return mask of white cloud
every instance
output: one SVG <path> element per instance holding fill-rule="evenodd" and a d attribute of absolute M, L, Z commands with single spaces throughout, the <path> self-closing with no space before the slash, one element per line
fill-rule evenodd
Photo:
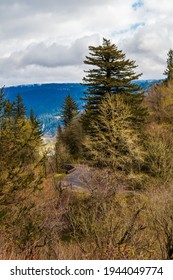
<path fill-rule="evenodd" d="M 82 63 L 87 53 L 88 45 L 95 45 L 99 44 L 99 38 L 105 37 L 112 40 L 121 49 L 126 53 L 128 58 L 136 60 L 140 71 L 144 73 L 143 78 L 160 78 L 165 68 L 166 58 L 166 54 L 173 44 L 173 35 L 172 30 L 173 22 L 172 17 L 173 9 L 172 0 L 159 1 L 155 0 L 67 0 L 0 0 L 0 68 L 0 84 L 14 84 L 40 82 L 65 82 L 81 81 L 83 74 L 83 68 L 85 67 Z"/>
<path fill-rule="evenodd" d="M 70 82 L 72 81 L 77 82 L 81 81 L 83 73 L 83 58 L 87 55 L 88 51 L 88 45 L 99 45 L 99 36 L 97 33 L 92 35 L 83 37 L 74 41 L 72 45 L 68 46 L 64 45 L 59 45 L 56 43 L 47 46 L 44 42 L 29 45 L 27 48 L 17 52 L 13 52 L 10 56 L 0 59 L 0 74 L 2 85 L 6 81 L 11 84 L 10 79 L 12 75 L 15 84 L 24 83 L 57 82 L 64 82 L 62 81 Z"/>
<path fill-rule="evenodd" d="M 83 59 L 87 53 L 87 46 L 90 45 L 99 43 L 99 36 L 96 34 L 91 36 L 86 36 L 82 38 L 78 39 L 70 46 L 58 45 L 57 43 L 53 43 L 50 45 L 46 46 L 46 44 L 42 42 L 36 44 L 32 44 L 25 49 L 21 51 L 12 53 L 9 57 L 4 59 L 4 61 L 10 61 L 14 63 L 17 67 L 21 68 L 30 65 L 37 65 L 45 67 L 54 67 L 74 65 L 79 65 L 83 63 Z"/>
<path fill-rule="evenodd" d="M 123 50 L 131 58 L 135 60 L 139 66 L 139 70 L 145 74 L 141 77 L 145 79 L 154 78 L 162 78 L 166 65 L 167 53 L 169 49 L 173 47 L 173 31 L 172 33 L 173 19 L 169 9 L 171 1 L 168 0 L 163 3 L 159 3 L 157 7 L 158 1 L 152 0 L 150 1 L 146 0 L 143 10 L 142 8 L 140 13 L 144 13 L 143 17 L 145 24 L 144 26 L 140 26 L 136 31 L 127 34 L 126 38 L 122 38 L 119 45 Z M 165 8 L 166 4 L 165 2 L 169 2 L 167 8 Z M 171 9 L 173 10 L 173 6 Z"/>

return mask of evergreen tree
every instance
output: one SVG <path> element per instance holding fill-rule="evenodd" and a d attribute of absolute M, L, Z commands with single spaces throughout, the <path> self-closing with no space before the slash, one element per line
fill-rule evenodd
<path fill-rule="evenodd" d="M 21 94 L 18 94 L 15 101 L 14 100 L 13 107 L 13 113 L 16 120 L 20 118 L 21 118 L 25 117 L 26 113 L 26 107 L 23 102 L 23 98 L 19 95 Z"/>
<path fill-rule="evenodd" d="M 69 159 L 69 153 L 68 148 L 64 142 L 63 131 L 60 125 L 58 125 L 57 130 L 56 140 L 55 145 L 54 156 L 54 160 L 55 172 L 60 173 L 64 173 L 64 165 Z"/>
<path fill-rule="evenodd" d="M 9 100 L 5 98 L 4 93 L 4 87 L 0 89 L 0 122 L 2 125 L 2 120 L 11 116 L 12 115 L 13 105 Z M 0 127 L 1 129 L 1 125 Z"/>
<path fill-rule="evenodd" d="M 63 124 L 65 127 L 70 123 L 74 116 L 78 115 L 77 114 L 78 107 L 75 101 L 70 95 L 69 93 L 65 99 L 64 103 L 62 107 L 62 120 Z"/>
<path fill-rule="evenodd" d="M 62 134 L 62 130 L 61 125 L 58 125 L 57 130 L 57 137 L 61 138 Z"/>
<path fill-rule="evenodd" d="M 1 91 L 0 100 L 0 217 L 3 210 L 8 216 L 12 215 L 22 207 L 25 200 L 25 190 L 27 195 L 40 185 L 44 176 L 44 164 L 46 157 L 41 151 L 42 145 L 40 138 L 36 134 L 37 129 L 33 125 L 29 119 L 24 115 L 25 111 L 22 101 L 19 97 L 16 102 L 12 103 L 4 98 L 3 94 Z M 11 216 L 12 220 L 13 216 Z"/>
<path fill-rule="evenodd" d="M 39 186 L 42 182 L 45 175 L 45 170 L 46 152 L 42 144 L 40 137 L 37 132 L 38 128 L 34 114 L 31 114 L 32 118 L 30 119 L 25 116 L 25 107 L 21 98 L 19 96 L 15 102 L 11 102 L 5 98 L 2 89 L 0 92 L 0 235 L 6 240 L 10 240 L 10 246 L 14 246 L 21 251 L 29 245 L 42 231 L 40 224 L 38 225 L 35 219 L 32 215 L 34 205 L 33 198 L 33 193 Z"/>
<path fill-rule="evenodd" d="M 137 74 L 133 71 L 136 67 L 135 62 L 130 60 L 126 58 L 122 51 L 117 49 L 116 45 L 111 44 L 110 40 L 103 39 L 103 44 L 97 47 L 91 46 L 89 48 L 90 51 L 89 55 L 91 56 L 86 56 L 84 63 L 93 67 L 92 69 L 85 71 L 88 74 L 83 79 L 85 87 L 87 85 L 87 90 L 85 93 L 86 97 L 83 99 L 88 101 L 85 107 L 86 111 L 86 118 L 93 118 L 98 112 L 98 106 L 106 94 L 114 95 L 115 94 L 120 94 L 124 97 L 124 101 L 130 106 L 132 111 L 135 125 L 139 125 L 143 120 L 146 114 L 145 110 L 142 105 L 143 97 L 144 99 L 143 93 L 139 92 L 141 90 L 139 86 L 131 81 L 136 80 L 141 76 L 141 74 Z"/>
<path fill-rule="evenodd" d="M 1 88 L 0 91 L 0 118 L 2 115 L 4 104 L 4 95 L 3 88 Z"/>
<path fill-rule="evenodd" d="M 85 143 L 86 148 L 88 151 L 88 153 L 95 162 L 97 164 L 100 166 L 106 166 L 113 169 L 115 171 L 119 170 L 124 172 L 128 174 L 132 172 L 139 172 L 143 159 L 144 153 L 141 146 L 140 134 L 133 128 L 133 124 L 131 118 L 131 111 L 129 107 L 124 103 L 123 98 L 119 95 L 112 95 L 108 94 L 105 99 L 100 102 L 99 107 L 99 114 L 97 119 L 91 120 L 91 126 L 94 133 L 87 137 Z"/>
<path fill-rule="evenodd" d="M 164 75 L 168 76 L 167 77 L 166 80 L 169 81 L 171 81 L 173 78 L 173 50 L 171 49 L 170 49 L 167 55 L 168 56 L 167 61 L 167 67 L 165 71 L 164 70 Z"/>
<path fill-rule="evenodd" d="M 83 132 L 83 129 L 81 119 L 79 115 L 74 118 L 73 118 L 66 128 L 64 129 L 62 133 L 61 138 L 63 142 L 66 146 L 69 152 L 73 159 L 76 159 L 82 157 L 83 151 L 83 140 L 85 136 Z"/>
<path fill-rule="evenodd" d="M 33 132 L 34 136 L 35 136 L 39 139 L 37 140 L 41 140 L 41 136 L 43 135 L 43 132 L 41 128 L 41 124 L 40 122 L 35 115 L 33 110 L 31 108 L 30 112 L 30 116 L 29 118 L 33 128 Z"/>
<path fill-rule="evenodd" d="M 31 108 L 30 113 L 30 120 L 32 124 L 34 124 L 36 120 L 36 118 L 34 114 L 34 112 Z"/>

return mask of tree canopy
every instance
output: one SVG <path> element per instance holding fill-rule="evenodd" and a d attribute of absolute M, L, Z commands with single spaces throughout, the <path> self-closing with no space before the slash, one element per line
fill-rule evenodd
<path fill-rule="evenodd" d="M 70 123 L 74 116 L 78 115 L 77 114 L 78 107 L 75 101 L 71 96 L 69 93 L 65 99 L 64 104 L 63 104 L 61 112 L 62 112 L 62 120 L 63 124 L 65 127 Z"/>
<path fill-rule="evenodd" d="M 124 53 L 116 47 L 116 45 L 111 43 L 110 40 L 103 38 L 103 42 L 102 45 L 96 47 L 94 46 L 89 46 L 89 54 L 83 62 L 87 65 L 92 66 L 92 68 L 85 71 L 87 73 L 83 80 L 84 84 L 87 89 L 85 93 L 85 98 L 83 99 L 87 101 L 86 107 L 85 105 L 86 114 L 89 118 L 94 116 L 99 113 L 98 106 L 106 94 L 115 95 L 119 94 L 123 97 L 125 102 L 130 105 L 133 112 L 133 116 L 135 120 L 136 125 L 140 123 L 146 113 L 142 105 L 143 97 L 140 87 L 133 81 L 138 79 L 142 74 L 136 74 L 135 72 L 136 66 L 134 61 L 127 59 Z"/>
<path fill-rule="evenodd" d="M 11 213 L 13 212 L 14 216 L 12 214 L 11 218 L 15 216 L 15 211 L 21 209 L 27 196 L 22 193 L 25 192 L 33 192 L 42 182 L 42 180 L 45 175 L 45 165 L 46 153 L 43 152 L 41 134 L 40 128 L 35 118 L 33 123 L 25 114 L 25 107 L 22 98 L 18 95 L 14 103 L 9 101 L 4 97 L 3 91 L 1 91 L 0 98 L 0 214 L 2 210 L 9 218 Z"/>
<path fill-rule="evenodd" d="M 168 76 L 167 77 L 166 80 L 169 81 L 173 80 L 173 50 L 171 49 L 170 49 L 167 55 L 167 67 L 165 71 L 164 70 L 164 75 Z"/>

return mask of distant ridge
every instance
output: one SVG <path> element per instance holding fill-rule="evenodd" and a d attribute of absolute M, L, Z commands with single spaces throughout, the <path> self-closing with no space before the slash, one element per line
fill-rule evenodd
<path fill-rule="evenodd" d="M 13 102 L 19 93 L 23 99 L 25 104 L 27 108 L 27 114 L 29 114 L 30 109 L 33 109 L 37 117 L 39 118 L 43 125 L 44 133 L 46 134 L 55 135 L 57 125 L 60 124 L 61 107 L 63 103 L 65 98 L 69 93 L 75 100 L 78 105 L 80 110 L 81 110 L 85 102 L 80 99 L 85 96 L 83 94 L 86 89 L 84 86 L 78 83 L 51 83 L 47 84 L 37 84 L 23 85 L 7 87 L 5 89 L 5 96 Z M 153 84 L 161 81 L 159 80 L 140 80 L 138 81 L 134 81 L 138 84 L 145 90 Z"/>
<path fill-rule="evenodd" d="M 74 83 L 52 83 L 50 84 L 40 84 L 22 85 L 9 87 L 5 88 L 5 93 L 8 98 L 12 101 L 15 100 L 16 97 L 18 93 L 21 95 L 28 110 L 33 109 L 36 115 L 40 116 L 39 115 L 47 113 L 57 113 L 63 102 L 66 95 L 70 93 L 70 95 L 80 104 L 78 105 L 82 105 L 82 102 L 80 102 L 80 98 L 81 98 L 83 94 L 84 88 L 81 84 Z"/>

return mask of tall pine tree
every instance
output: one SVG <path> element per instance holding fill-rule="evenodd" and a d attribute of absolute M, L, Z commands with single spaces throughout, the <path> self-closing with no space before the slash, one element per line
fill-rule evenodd
<path fill-rule="evenodd" d="M 65 99 L 64 103 L 62 107 L 62 120 L 64 127 L 68 127 L 66 126 L 70 123 L 74 116 L 78 115 L 77 114 L 78 107 L 75 101 L 71 96 L 72 95 L 68 94 Z"/>
<path fill-rule="evenodd" d="M 21 251 L 31 241 L 33 236 L 35 237 L 35 219 L 32 221 L 32 213 L 34 205 L 32 198 L 33 193 L 39 186 L 42 182 L 45 175 L 45 170 L 46 152 L 42 143 L 38 123 L 32 113 L 32 118 L 27 118 L 25 114 L 25 106 L 21 98 L 18 96 L 15 102 L 11 102 L 5 98 L 2 90 L 0 93 L 0 235 L 5 239 L 10 241 L 11 246 L 13 242 Z M 31 237 L 30 231 L 33 233 Z"/>
<path fill-rule="evenodd" d="M 115 95 L 113 94 L 124 96 L 124 102 L 129 105 L 133 113 L 134 124 L 139 127 L 144 118 L 146 113 L 144 107 L 143 109 L 142 102 L 144 97 L 139 86 L 131 81 L 137 80 L 142 74 L 136 74 L 134 70 L 136 67 L 135 62 L 125 58 L 125 54 L 123 54 L 121 50 L 118 50 L 115 44 L 111 44 L 110 40 L 104 39 L 102 45 L 96 47 L 92 46 L 89 47 L 89 56 L 86 56 L 84 63 L 93 67 L 86 71 L 87 75 L 83 79 L 84 84 L 87 88 L 84 100 L 87 100 L 87 103 L 85 107 L 86 113 L 84 120 L 89 118 L 93 118 L 99 113 L 98 106 L 106 94 Z"/>
<path fill-rule="evenodd" d="M 170 49 L 167 55 L 167 67 L 165 71 L 164 70 L 164 75 L 165 75 L 167 76 L 166 81 L 172 81 L 173 79 L 173 50 L 171 49 Z"/>
<path fill-rule="evenodd" d="M 1 91 L 0 98 L 0 205 L 2 201 L 4 204 L 6 200 L 14 202 L 15 193 L 24 189 L 32 189 L 37 187 L 41 182 L 44 175 L 44 163 L 46 156 L 40 154 L 43 146 L 40 133 L 41 133 L 38 126 L 38 123 L 34 123 L 26 117 L 25 112 L 25 106 L 21 98 L 17 97 L 16 101 L 12 103 L 4 97 L 3 93 Z"/>
<path fill-rule="evenodd" d="M 19 95 L 21 94 L 18 94 L 15 101 L 14 101 L 13 105 L 14 109 L 13 110 L 13 114 L 16 120 L 20 118 L 22 118 L 26 116 L 26 107 L 23 102 L 23 98 Z"/>

